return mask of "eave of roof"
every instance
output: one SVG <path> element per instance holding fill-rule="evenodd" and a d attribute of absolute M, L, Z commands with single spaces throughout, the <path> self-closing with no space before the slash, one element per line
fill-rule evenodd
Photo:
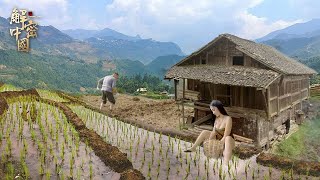
<path fill-rule="evenodd" d="M 165 76 L 166 79 L 180 78 L 191 79 L 199 80 L 203 82 L 207 82 L 215 84 L 221 84 L 237 86 L 254 87 L 261 88 L 265 88 L 281 76 L 279 73 L 269 70 L 255 68 L 251 67 L 235 66 L 226 66 L 204 65 L 190 65 L 188 66 L 174 66 L 170 69 L 168 71 Z"/>

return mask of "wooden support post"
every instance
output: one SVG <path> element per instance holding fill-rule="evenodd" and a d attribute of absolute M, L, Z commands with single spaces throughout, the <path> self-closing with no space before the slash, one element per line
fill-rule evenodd
<path fill-rule="evenodd" d="M 235 86 L 229 86 L 230 88 L 230 95 L 229 93 L 230 97 L 229 95 L 230 99 L 230 106 L 233 106 L 233 99 L 232 99 Z"/>
<path fill-rule="evenodd" d="M 260 135 L 260 129 L 258 117 L 257 113 L 255 113 L 256 128 L 257 131 L 256 142 L 255 144 L 257 145 L 255 146 L 260 148 L 260 140 L 261 142 Z"/>
<path fill-rule="evenodd" d="M 268 107 L 266 93 L 266 89 L 262 89 L 261 92 L 263 96 L 263 100 L 265 108 L 266 115 L 268 115 L 268 111 L 267 113 Z"/>
<path fill-rule="evenodd" d="M 302 110 L 302 102 L 303 100 L 302 93 L 304 91 L 300 90 L 300 110 Z"/>
<path fill-rule="evenodd" d="M 206 64 L 208 64 L 209 60 L 209 53 L 207 51 L 206 56 Z"/>
<path fill-rule="evenodd" d="M 270 119 L 270 114 L 271 116 L 270 112 L 271 108 L 270 107 L 270 85 L 267 89 L 267 108 L 268 112 L 267 110 L 268 118 L 268 122 Z"/>
<path fill-rule="evenodd" d="M 240 88 L 240 107 L 244 107 L 244 101 L 243 103 L 244 93 L 244 88 L 242 85 Z"/>
<path fill-rule="evenodd" d="M 300 98 L 300 110 L 302 110 L 302 98 L 303 100 L 302 93 L 303 91 L 301 90 L 303 90 L 301 82 L 301 79 L 299 82 Z"/>
<path fill-rule="evenodd" d="M 225 61 L 225 65 L 228 66 L 229 62 L 229 41 L 227 41 L 226 45 L 227 43 L 226 47 L 227 45 L 226 57 Z"/>
<path fill-rule="evenodd" d="M 216 89 L 217 85 L 215 84 L 213 84 L 213 99 L 215 99 L 216 101 L 217 97 L 217 90 Z"/>
<path fill-rule="evenodd" d="M 293 102 L 292 101 L 292 93 L 293 95 L 292 88 L 292 81 L 288 82 L 290 83 L 290 105 L 291 107 Z"/>
<path fill-rule="evenodd" d="M 184 77 L 183 79 L 183 84 L 182 97 L 184 101 L 185 95 L 186 83 Z"/>
<path fill-rule="evenodd" d="M 177 84 L 178 82 L 175 78 L 174 81 L 174 87 L 175 93 L 174 91 L 175 95 L 175 102 L 177 99 L 177 94 L 178 96 L 177 91 Z"/>
<path fill-rule="evenodd" d="M 271 117 L 270 112 L 270 85 L 267 89 L 267 99 L 268 113 L 267 112 L 268 116 L 267 123 L 268 127 L 267 130 L 268 128 L 267 137 L 267 149 L 271 148 L 270 147 L 270 139 L 269 135 L 270 131 L 270 121 Z"/>
<path fill-rule="evenodd" d="M 195 88 L 195 80 L 192 80 L 192 89 L 194 92 Z"/>
<path fill-rule="evenodd" d="M 280 98 L 279 100 L 280 94 L 280 85 L 282 84 L 278 84 L 278 88 L 277 86 L 278 90 L 277 101 L 277 113 L 279 116 L 280 112 Z"/>
<path fill-rule="evenodd" d="M 310 76 L 308 79 L 308 97 L 309 99 L 311 95 L 310 84 Z"/>
<path fill-rule="evenodd" d="M 182 103 L 182 115 L 183 127 L 185 125 L 184 116 L 184 107 L 185 93 L 185 80 L 183 77 L 183 88 Z"/>
<path fill-rule="evenodd" d="M 209 89 L 211 100 L 213 100 L 214 99 L 212 90 L 213 90 L 211 82 L 209 85 Z"/>
<path fill-rule="evenodd" d="M 267 130 L 268 130 L 267 135 L 267 140 L 266 149 L 268 150 L 270 147 L 270 139 L 269 135 L 270 129 L 270 122 L 268 119 L 267 123 L 267 127 L 268 125 Z"/>

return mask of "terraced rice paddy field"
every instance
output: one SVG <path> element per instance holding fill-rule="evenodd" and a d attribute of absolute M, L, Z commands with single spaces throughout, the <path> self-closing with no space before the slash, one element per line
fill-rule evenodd
<path fill-rule="evenodd" d="M 305 175 L 301 175 L 293 169 L 288 168 L 284 170 L 277 169 L 272 166 L 257 164 L 257 155 L 245 160 L 233 156 L 229 164 L 225 165 L 221 159 L 208 159 L 203 153 L 202 147 L 198 147 L 197 152 L 187 153 L 182 152 L 193 143 L 187 142 L 175 136 L 170 136 L 147 130 L 111 117 L 106 114 L 101 113 L 65 98 L 52 91 L 38 90 L 30 94 L 15 92 L 11 94 L 0 93 L 0 105 L 7 104 L 7 107 L 0 109 L 0 141 L 0 159 L 2 172 L 5 179 L 98 179 L 203 179 L 311 179 L 316 177 Z"/>

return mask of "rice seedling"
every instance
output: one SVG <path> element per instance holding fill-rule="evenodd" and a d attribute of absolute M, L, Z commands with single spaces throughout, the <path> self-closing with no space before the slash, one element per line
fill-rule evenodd
<path fill-rule="evenodd" d="M 51 174 L 50 170 L 47 169 L 46 174 L 46 179 L 49 180 L 51 179 Z"/>
<path fill-rule="evenodd" d="M 306 175 L 307 177 L 305 178 L 308 178 L 310 171 L 309 167 L 308 169 L 307 167 Z"/>
<path fill-rule="evenodd" d="M 60 175 L 61 180 L 65 180 L 65 176 L 63 170 Z"/>
<path fill-rule="evenodd" d="M 236 180 L 236 176 L 234 172 L 234 171 L 231 172 L 232 178 L 234 180 Z"/>
<path fill-rule="evenodd" d="M 39 167 L 39 175 L 44 175 L 45 171 L 44 173 L 44 165 L 41 163 Z"/>
<path fill-rule="evenodd" d="M 172 141 L 171 144 L 171 153 L 173 153 L 174 145 Z"/>
<path fill-rule="evenodd" d="M 245 176 L 247 180 L 248 174 L 248 167 L 249 169 L 248 163 L 246 163 L 245 168 Z"/>
<path fill-rule="evenodd" d="M 168 147 L 166 151 L 166 158 L 168 158 L 168 155 L 170 147 Z"/>
<path fill-rule="evenodd" d="M 29 179 L 30 177 L 30 173 L 28 167 L 25 162 L 22 162 L 21 164 L 23 171 L 23 176 L 25 179 Z"/>
<path fill-rule="evenodd" d="M 151 179 L 151 162 L 149 162 L 148 165 L 148 176 L 147 174 L 148 179 Z"/>
<path fill-rule="evenodd" d="M 290 178 L 290 179 L 294 179 L 293 174 L 294 176 L 293 169 L 294 168 L 291 168 L 288 173 Z"/>
<path fill-rule="evenodd" d="M 230 173 L 231 169 L 231 165 L 229 161 L 227 165 L 228 171 L 228 175 L 231 176 L 231 171 Z"/>
<path fill-rule="evenodd" d="M 252 169 L 252 179 L 254 180 L 255 178 L 255 169 Z"/>
<path fill-rule="evenodd" d="M 220 179 L 224 178 L 223 177 L 223 176 L 222 172 L 223 174 L 222 165 L 220 165 L 219 168 L 218 174 Z"/>
<path fill-rule="evenodd" d="M 158 136 L 158 143 L 162 144 L 163 140 L 164 140 L 162 134 L 162 132 L 160 132 Z"/>
<path fill-rule="evenodd" d="M 10 161 L 6 166 L 6 179 L 14 179 L 14 168 L 12 163 Z"/>
<path fill-rule="evenodd" d="M 70 169 L 69 167 L 70 171 L 70 176 L 73 177 L 74 161 L 74 159 L 72 158 L 70 158 L 70 167 L 69 165 Z"/>
<path fill-rule="evenodd" d="M 272 175 L 272 166 L 270 164 L 268 169 L 269 171 L 269 176 L 271 179 Z"/>
<path fill-rule="evenodd" d="M 190 173 L 190 169 L 188 167 L 184 170 L 186 171 L 186 175 L 185 175 L 184 179 L 187 179 Z"/>

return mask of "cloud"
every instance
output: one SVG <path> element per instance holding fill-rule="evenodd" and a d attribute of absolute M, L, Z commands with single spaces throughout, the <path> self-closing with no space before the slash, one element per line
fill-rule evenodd
<path fill-rule="evenodd" d="M 102 29 L 107 27 L 129 35 L 135 35 L 139 34 L 144 38 L 152 38 L 161 41 L 172 41 L 177 43 L 187 53 L 191 53 L 222 33 L 231 33 L 244 38 L 255 39 L 263 36 L 275 30 L 281 29 L 298 22 L 302 22 L 313 17 L 320 17 L 317 9 L 320 5 L 320 1 L 304 0 L 287 0 L 288 8 L 300 15 L 301 19 L 286 20 L 282 19 L 271 20 L 266 17 L 259 17 L 255 14 L 249 13 L 249 9 L 263 4 L 263 0 L 187 0 L 113 0 L 106 5 L 107 2 L 95 1 L 91 8 L 87 8 L 86 3 L 81 1 L 63 0 L 41 0 L 37 1 L 25 0 L 0 0 L 0 16 L 7 17 L 11 14 L 12 8 L 18 5 L 19 8 L 28 8 L 41 17 L 36 21 L 41 25 L 52 25 L 60 29 L 73 29 L 77 28 L 88 29 Z M 98 11 L 94 7 L 100 7 L 105 6 L 104 12 Z"/>
<path fill-rule="evenodd" d="M 289 26 L 294 24 L 303 22 L 303 20 L 302 19 L 291 21 L 278 20 L 274 22 L 268 22 L 268 18 L 260 18 L 251 14 L 248 13 L 248 12 L 244 12 L 239 14 L 236 18 L 238 23 L 237 23 L 239 27 L 239 31 L 236 33 L 242 36 L 244 38 L 252 39 L 256 39 L 266 35 L 269 33 L 279 29 L 282 29 Z"/>
<path fill-rule="evenodd" d="M 231 33 L 245 38 L 252 39 L 260 37 L 278 29 L 286 27 L 290 25 L 302 21 L 300 20 L 290 21 L 278 20 L 270 23 L 266 17 L 258 17 L 252 14 L 248 13 L 248 9 L 261 4 L 264 0 L 244 0 L 240 2 L 236 0 L 199 0 L 195 1 L 175 0 L 114 0 L 112 3 L 106 6 L 106 12 L 111 19 L 108 23 L 109 27 L 115 29 L 124 33 L 133 35 L 140 34 L 144 37 L 150 37 L 164 41 L 172 41 L 176 42 L 182 47 L 185 52 L 190 53 L 199 48 L 211 40 L 219 34 L 224 33 Z"/>

